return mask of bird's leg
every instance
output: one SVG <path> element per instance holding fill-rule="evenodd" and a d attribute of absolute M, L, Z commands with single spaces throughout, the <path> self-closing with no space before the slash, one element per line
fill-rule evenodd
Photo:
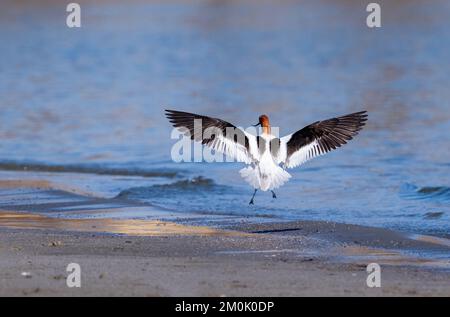
<path fill-rule="evenodd" d="M 249 203 L 249 205 L 253 205 L 254 203 L 254 198 L 256 194 L 257 190 L 256 188 Z"/>
<path fill-rule="evenodd" d="M 272 197 L 272 198 L 276 199 L 277 197 L 274 191 L 272 190 L 271 189 Z"/>

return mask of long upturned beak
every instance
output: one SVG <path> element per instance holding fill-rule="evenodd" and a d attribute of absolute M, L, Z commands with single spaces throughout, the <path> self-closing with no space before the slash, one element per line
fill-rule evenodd
<path fill-rule="evenodd" d="M 252 126 L 256 127 L 262 125 L 260 124 L 262 123 L 258 123 Z"/>

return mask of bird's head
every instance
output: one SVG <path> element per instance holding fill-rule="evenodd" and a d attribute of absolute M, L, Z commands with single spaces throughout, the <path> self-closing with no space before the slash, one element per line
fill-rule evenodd
<path fill-rule="evenodd" d="M 263 114 L 259 118 L 259 122 L 255 125 L 253 126 L 262 126 L 263 130 L 263 133 L 265 133 L 269 134 L 270 132 L 270 125 L 269 118 L 268 116 Z"/>

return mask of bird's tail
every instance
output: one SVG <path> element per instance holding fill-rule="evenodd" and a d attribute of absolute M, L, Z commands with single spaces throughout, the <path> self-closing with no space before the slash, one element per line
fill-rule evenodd
<path fill-rule="evenodd" d="M 266 171 L 262 170 L 258 167 L 246 167 L 240 170 L 240 174 L 250 185 L 256 189 L 260 189 L 264 191 L 271 190 L 275 189 L 281 186 L 290 179 L 291 175 L 279 166 L 276 166 L 276 168 L 271 168 L 270 171 Z"/>

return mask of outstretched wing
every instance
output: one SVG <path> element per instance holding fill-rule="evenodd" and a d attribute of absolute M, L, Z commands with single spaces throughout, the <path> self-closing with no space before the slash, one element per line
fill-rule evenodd
<path fill-rule="evenodd" d="M 165 110 L 167 117 L 172 124 L 182 132 L 193 140 L 201 142 L 215 150 L 228 156 L 239 162 L 243 162 L 250 165 L 258 160 L 258 155 L 256 137 L 221 119 L 190 113 L 172 110 Z"/>
<path fill-rule="evenodd" d="M 280 139 L 280 150 L 277 159 L 278 163 L 283 163 L 285 167 L 292 168 L 300 165 L 311 159 L 324 154 L 345 144 L 355 136 L 362 128 L 367 120 L 367 111 L 362 111 L 343 116 L 313 123 L 294 133 L 286 136 Z"/>

